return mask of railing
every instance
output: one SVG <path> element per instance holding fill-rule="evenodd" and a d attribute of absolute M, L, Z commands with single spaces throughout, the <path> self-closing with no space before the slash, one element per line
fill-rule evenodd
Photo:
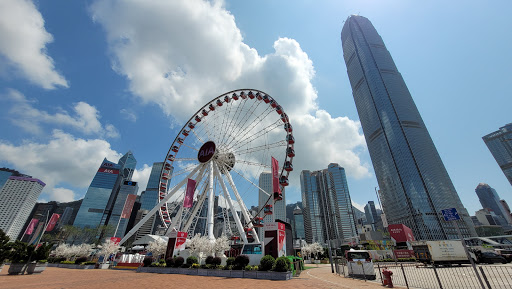
<path fill-rule="evenodd" d="M 382 269 L 386 268 L 393 272 L 392 279 L 394 285 L 401 286 L 408 288 L 435 289 L 506 289 L 512 288 L 512 264 L 500 265 L 476 265 L 478 274 L 471 265 L 453 266 L 426 266 L 420 263 L 374 263 L 374 268 L 378 283 L 383 281 Z M 338 258 L 334 260 L 335 264 L 336 274 L 345 277 L 349 277 L 347 263 L 344 258 Z M 482 282 L 480 284 L 479 277 Z"/>

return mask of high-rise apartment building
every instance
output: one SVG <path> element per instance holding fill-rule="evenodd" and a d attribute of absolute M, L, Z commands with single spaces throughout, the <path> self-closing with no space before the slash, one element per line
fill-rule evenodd
<path fill-rule="evenodd" d="M 0 190 L 0 228 L 13 240 L 17 239 L 33 208 L 41 192 L 45 185 L 41 180 L 25 176 L 10 176 Z"/>
<path fill-rule="evenodd" d="M 302 198 L 305 236 L 307 243 L 312 243 L 317 242 L 325 244 L 330 240 L 335 241 L 339 245 L 357 236 L 354 214 L 344 168 L 337 164 L 331 163 L 327 169 L 312 172 L 308 170 L 302 171 L 300 175 Z"/>
<path fill-rule="evenodd" d="M 482 138 L 493 156 L 503 172 L 512 186 L 512 123 L 509 123 L 498 130 L 487 135 Z"/>
<path fill-rule="evenodd" d="M 412 229 L 416 239 L 423 240 L 456 239 L 458 235 L 452 222 L 445 222 L 441 213 L 442 209 L 456 208 L 461 218 L 458 224 L 464 237 L 476 236 L 474 226 L 455 189 L 408 89 L 381 37 L 368 19 L 361 16 L 353 15 L 346 20 L 341 33 L 343 54 L 356 106 L 381 192 L 380 196 L 383 209 L 389 224 L 403 224 Z"/>
<path fill-rule="evenodd" d="M 512 219 L 501 202 L 499 197 L 495 189 L 484 183 L 480 183 L 476 188 L 475 191 L 483 208 L 493 212 L 498 216 L 498 221 L 499 225 L 505 226 L 512 223 Z"/>
<path fill-rule="evenodd" d="M 120 167 L 118 164 L 109 161 L 105 158 L 100 166 L 87 191 L 78 212 L 73 225 L 79 227 L 83 228 L 87 227 L 92 228 L 96 228 L 99 226 L 114 188 L 118 179 Z"/>

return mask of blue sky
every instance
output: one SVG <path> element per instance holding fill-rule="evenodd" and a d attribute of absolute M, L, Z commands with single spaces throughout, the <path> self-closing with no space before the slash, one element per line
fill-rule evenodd
<path fill-rule="evenodd" d="M 359 14 L 370 19 L 383 39 L 405 80 L 459 194 L 471 215 L 481 207 L 473 189 L 482 181 L 498 190 L 500 196 L 512 204 L 511 187 L 480 137 L 510 122 L 511 97 L 509 93 L 512 42 L 510 38 L 511 23 L 508 13 L 512 5 L 507 1 L 494 1 L 492 5 L 479 1 L 212 1 L 32 1 L 4 0 L 0 5 L 0 164 L 39 178 L 48 184 L 39 199 L 65 201 L 82 198 L 103 157 L 114 161 L 130 149 L 138 160 L 135 178 L 145 187 L 152 163 L 163 160 L 169 147 L 186 120 L 211 99 L 230 90 L 247 87 L 263 90 L 278 99 L 288 113 L 297 139 L 292 185 L 287 192 L 287 202 L 300 201 L 298 178 L 301 169 L 318 170 L 335 161 L 346 168 L 352 200 L 359 205 L 376 199 L 374 189 L 377 185 L 358 119 L 342 56 L 340 34 L 343 22 L 350 14 Z M 255 196 L 246 201 L 250 205 L 257 203 Z"/>

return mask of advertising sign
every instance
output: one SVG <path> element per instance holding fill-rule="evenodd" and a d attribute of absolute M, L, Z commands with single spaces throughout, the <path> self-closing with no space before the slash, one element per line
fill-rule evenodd
<path fill-rule="evenodd" d="M 133 207 L 134 204 L 136 200 L 137 195 L 131 194 L 129 194 L 126 199 L 125 203 L 121 216 L 121 218 L 129 218 L 131 214 Z"/>
<path fill-rule="evenodd" d="M 279 168 L 278 161 L 273 157 L 271 158 L 272 166 L 272 184 L 274 196 L 274 198 L 276 198 L 276 194 L 279 195 L 281 195 L 281 191 L 279 183 Z"/>
<path fill-rule="evenodd" d="M 45 231 L 47 232 L 52 231 L 57 223 L 60 217 L 60 214 L 57 214 L 53 213 L 49 221 Z"/>
<path fill-rule="evenodd" d="M 31 235 L 33 232 L 36 226 L 39 221 L 38 219 L 33 218 L 26 229 L 25 233 L 23 234 L 27 235 Z"/>
<path fill-rule="evenodd" d="M 414 252 L 414 250 L 395 250 L 393 251 L 397 259 L 398 258 L 410 258 L 415 257 Z"/>
<path fill-rule="evenodd" d="M 100 168 L 99 170 L 98 168 L 98 172 L 106 173 L 115 174 L 119 174 L 119 170 L 115 169 L 104 168 Z"/>
<path fill-rule="evenodd" d="M 185 244 L 187 237 L 188 233 L 186 232 L 177 232 L 177 234 L 175 246 L 175 250 L 184 250 L 185 248 Z"/>
<path fill-rule="evenodd" d="M 388 230 L 392 239 L 393 239 L 397 242 L 403 242 L 414 241 L 415 239 L 411 229 L 403 224 L 389 224 L 388 226 Z"/>
<path fill-rule="evenodd" d="M 208 141 L 202 145 L 198 153 L 198 161 L 202 163 L 206 163 L 207 162 L 212 158 L 215 153 L 216 149 L 216 146 L 214 142 L 212 141 Z"/>
<path fill-rule="evenodd" d="M 173 231 L 169 234 L 169 238 L 165 256 L 167 260 L 169 258 L 170 258 L 174 256 L 174 252 L 176 251 L 185 249 L 185 244 L 188 233 L 187 232 Z"/>
<path fill-rule="evenodd" d="M 193 204 L 193 199 L 196 186 L 196 181 L 192 179 L 188 179 L 187 187 L 186 189 L 186 193 L 183 204 L 184 208 L 191 208 Z"/>
<path fill-rule="evenodd" d="M 269 223 L 265 223 L 264 232 L 264 246 L 265 244 L 264 251 L 265 255 L 270 255 L 276 258 L 282 256 L 286 256 L 286 243 L 285 224 L 278 222 L 273 222 Z"/>
<path fill-rule="evenodd" d="M 459 216 L 457 211 L 456 208 L 452 208 L 448 209 L 444 209 L 442 210 L 442 214 L 446 222 L 447 221 L 453 221 L 460 220 L 460 216 Z"/>

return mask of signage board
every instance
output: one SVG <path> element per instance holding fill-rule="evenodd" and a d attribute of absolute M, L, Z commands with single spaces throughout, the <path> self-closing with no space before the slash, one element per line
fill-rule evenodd
<path fill-rule="evenodd" d="M 459 216 L 457 211 L 456 208 L 452 208 L 448 209 L 443 209 L 442 212 L 443 216 L 446 222 L 447 221 L 453 221 L 460 220 L 460 216 Z"/>

